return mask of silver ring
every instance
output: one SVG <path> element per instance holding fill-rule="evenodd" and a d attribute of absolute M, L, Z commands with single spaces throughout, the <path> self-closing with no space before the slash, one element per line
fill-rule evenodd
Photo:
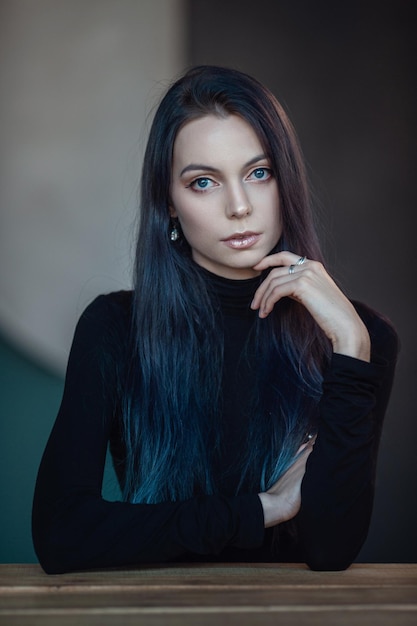
<path fill-rule="evenodd" d="M 307 257 L 305 256 L 301 256 L 303 257 L 300 257 L 296 263 L 296 265 L 300 265 L 304 264 L 307 259 Z"/>
<path fill-rule="evenodd" d="M 289 274 L 293 274 L 295 271 L 295 265 L 293 264 L 289 266 L 288 272 Z"/>

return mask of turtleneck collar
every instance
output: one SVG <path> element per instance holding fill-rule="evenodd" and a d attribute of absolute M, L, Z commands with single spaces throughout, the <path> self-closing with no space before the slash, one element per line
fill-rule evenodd
<path fill-rule="evenodd" d="M 256 290 L 262 281 L 262 275 L 247 279 L 231 279 L 219 276 L 200 266 L 199 269 L 209 285 L 212 292 L 217 296 L 221 309 L 224 314 L 244 316 L 255 316 L 257 311 L 253 311 L 250 306 Z"/>

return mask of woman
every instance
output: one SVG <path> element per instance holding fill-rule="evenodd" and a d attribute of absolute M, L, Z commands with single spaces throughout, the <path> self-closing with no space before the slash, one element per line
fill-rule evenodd
<path fill-rule="evenodd" d="M 387 322 L 363 305 L 350 302 L 326 272 L 314 227 L 302 158 L 290 121 L 269 91 L 247 75 L 228 69 L 204 66 L 192 69 L 169 89 L 156 112 L 144 159 L 134 290 L 100 296 L 86 310 L 78 323 L 69 360 L 62 403 L 39 469 L 33 508 L 33 538 L 40 563 L 48 573 L 161 561 L 303 561 L 315 569 L 344 569 L 352 563 L 366 538 L 372 507 L 377 447 L 392 383 L 397 347 L 396 334 Z M 101 495 L 103 468 L 108 443 L 123 493 L 122 502 L 106 502 Z"/>

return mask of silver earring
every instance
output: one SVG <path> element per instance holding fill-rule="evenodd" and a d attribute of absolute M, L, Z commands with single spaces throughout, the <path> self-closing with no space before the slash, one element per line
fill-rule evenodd
<path fill-rule="evenodd" d="M 179 231 L 176 224 L 174 223 L 171 230 L 170 235 L 170 240 L 173 242 L 177 241 L 179 239 L 180 235 Z"/>

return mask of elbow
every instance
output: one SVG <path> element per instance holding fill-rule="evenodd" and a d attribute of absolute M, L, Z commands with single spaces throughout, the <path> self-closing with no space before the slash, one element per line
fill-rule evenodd
<path fill-rule="evenodd" d="M 321 554 L 313 554 L 315 555 L 310 555 L 306 561 L 307 566 L 314 571 L 342 571 L 348 569 L 352 563 L 354 559 L 339 555 Z"/>
<path fill-rule="evenodd" d="M 300 520 L 300 529 L 306 564 L 313 571 L 342 571 L 348 569 L 357 557 L 366 539 L 369 526 L 371 507 L 367 501 L 366 506 L 361 506 L 350 508 L 338 517 L 324 516 L 318 519 L 305 518 Z"/>
<path fill-rule="evenodd" d="M 66 564 L 64 560 L 57 558 L 53 555 L 44 550 L 39 551 L 35 549 L 38 559 L 40 565 L 45 573 L 49 575 L 65 574 L 71 571 L 71 567 Z"/>
<path fill-rule="evenodd" d="M 57 542 L 50 536 L 45 533 L 39 534 L 33 531 L 33 541 L 35 552 L 41 566 L 45 573 L 50 575 L 67 573 L 74 570 L 74 564 L 70 554 Z"/>
<path fill-rule="evenodd" d="M 54 500 L 52 503 L 44 500 L 36 494 L 34 500 L 32 511 L 32 537 L 34 549 L 40 565 L 46 574 L 61 574 L 88 569 L 93 566 L 93 553 L 92 546 L 94 542 L 93 528 L 85 523 L 89 518 L 89 505 L 90 501 L 87 497 L 81 504 L 78 494 L 73 498 L 67 495 L 64 502 L 63 498 Z"/>
<path fill-rule="evenodd" d="M 352 564 L 356 558 L 363 544 L 365 538 L 361 533 L 361 536 L 350 536 L 339 533 L 331 533 L 329 528 L 326 535 L 310 537 L 308 542 L 304 544 L 304 550 L 305 562 L 310 569 L 316 571 L 342 571 L 348 569 Z"/>
<path fill-rule="evenodd" d="M 347 569 L 351 566 L 358 554 L 362 545 L 362 541 L 354 542 L 349 545 L 340 538 L 339 541 L 329 542 L 324 541 L 311 543 L 309 548 L 306 552 L 305 562 L 310 569 L 316 571 L 342 571 Z"/>
<path fill-rule="evenodd" d="M 34 549 L 40 565 L 46 574 L 63 574 L 77 569 L 80 565 L 74 542 L 70 542 L 68 530 L 57 528 L 51 523 L 47 523 L 45 519 L 37 519 L 35 514 L 32 520 L 32 537 Z"/>
<path fill-rule="evenodd" d="M 38 556 L 39 563 L 44 571 L 47 575 L 56 575 L 68 573 L 72 570 L 70 568 L 66 568 L 63 564 L 47 557 L 44 558 L 42 554 L 42 556 Z"/>

